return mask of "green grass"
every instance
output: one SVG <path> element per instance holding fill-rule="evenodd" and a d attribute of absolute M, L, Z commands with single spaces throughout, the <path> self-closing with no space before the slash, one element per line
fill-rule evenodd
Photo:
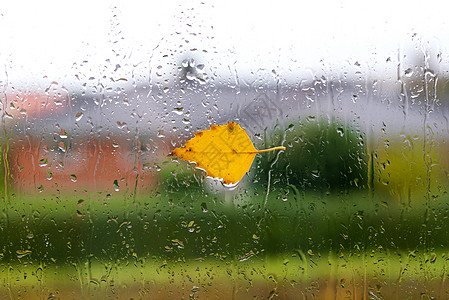
<path fill-rule="evenodd" d="M 0 265 L 1 294 L 6 298 L 46 298 L 51 294 L 62 299 L 95 298 L 140 298 L 163 299 L 170 295 L 175 298 L 187 298 L 195 292 L 195 297 L 228 299 L 265 298 L 277 295 L 281 298 L 321 298 L 336 294 L 339 298 L 360 299 L 362 295 L 390 299 L 412 299 L 430 296 L 441 298 L 447 297 L 446 271 L 449 245 L 448 199 L 444 197 L 429 199 L 427 205 L 421 201 L 415 206 L 401 205 L 388 196 L 361 191 L 344 194 L 300 193 L 292 188 L 284 192 L 269 193 L 265 206 L 266 195 L 256 195 L 251 189 L 222 192 L 212 192 L 205 189 L 179 190 L 175 192 L 155 193 L 145 196 L 93 194 L 81 193 L 69 195 L 24 195 L 13 197 L 3 204 L 0 222 Z"/>
<path fill-rule="evenodd" d="M 0 294 L 7 298 L 45 299 L 51 295 L 61 299 L 71 299 L 90 298 L 94 299 L 127 298 L 140 298 L 163 299 L 171 295 L 175 299 L 187 298 L 193 294 L 197 297 L 207 299 L 215 298 L 224 299 L 248 299 L 254 297 L 264 299 L 277 296 L 282 299 L 314 298 L 322 299 L 329 295 L 339 299 L 360 299 L 363 295 L 374 299 L 414 299 L 447 298 L 449 289 L 446 272 L 448 255 L 444 253 L 433 254 L 435 258 L 422 253 L 390 253 L 384 250 L 380 250 L 369 255 L 363 253 L 347 256 L 342 253 L 330 253 L 325 256 L 300 252 L 276 256 L 254 255 L 243 261 L 216 258 L 169 261 L 157 258 L 145 258 L 135 257 L 129 260 L 108 261 L 92 258 L 88 260 L 69 264 L 33 264 L 13 265 L 8 268 L 2 268 Z"/>

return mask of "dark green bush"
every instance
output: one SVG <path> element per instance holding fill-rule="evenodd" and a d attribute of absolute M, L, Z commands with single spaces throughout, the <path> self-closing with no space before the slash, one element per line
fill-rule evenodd
<path fill-rule="evenodd" d="M 276 129 L 267 139 L 266 144 L 276 146 L 282 144 L 287 148 L 284 153 L 266 153 L 258 157 L 258 166 L 259 172 L 255 175 L 256 181 L 263 182 L 268 179 L 268 170 L 272 170 L 270 176 L 273 184 L 284 185 L 292 184 L 300 189 L 312 190 L 329 192 L 342 191 L 355 188 L 365 188 L 367 181 L 367 156 L 363 133 L 351 126 L 325 117 L 309 117 L 304 120 L 288 126 L 284 130 Z"/>

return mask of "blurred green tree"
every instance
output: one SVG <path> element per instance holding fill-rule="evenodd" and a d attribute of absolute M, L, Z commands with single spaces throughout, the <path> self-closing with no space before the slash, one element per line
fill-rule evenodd
<path fill-rule="evenodd" d="M 269 144 L 282 144 L 283 139 L 287 150 L 279 156 L 275 163 L 276 153 L 258 157 L 259 171 L 256 175 L 256 181 L 264 182 L 268 178 L 267 173 L 272 169 L 273 182 L 283 185 L 292 184 L 301 189 L 331 192 L 342 191 L 357 188 L 365 188 L 367 184 L 367 156 L 363 133 L 349 125 L 326 117 L 309 117 L 304 121 L 289 125 L 284 131 L 276 130 L 267 138 L 270 140 Z"/>

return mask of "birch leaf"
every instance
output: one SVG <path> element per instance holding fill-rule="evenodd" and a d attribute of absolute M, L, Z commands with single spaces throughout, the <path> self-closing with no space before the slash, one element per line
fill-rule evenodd
<path fill-rule="evenodd" d="M 196 163 L 196 168 L 206 170 L 206 176 L 223 180 L 224 185 L 236 185 L 249 170 L 251 166 L 256 154 L 276 150 L 285 150 L 285 147 L 278 147 L 262 150 L 257 150 L 244 129 L 238 124 L 234 122 L 228 122 L 227 124 L 221 125 L 211 125 L 209 130 L 205 130 L 195 133 L 195 137 L 186 142 L 185 146 L 175 149 L 172 154 L 184 160 L 191 162 Z"/>

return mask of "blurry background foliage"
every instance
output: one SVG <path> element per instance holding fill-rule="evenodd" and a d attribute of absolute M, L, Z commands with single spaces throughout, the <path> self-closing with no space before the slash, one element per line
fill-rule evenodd
<path fill-rule="evenodd" d="M 289 124 L 285 130 L 278 129 L 271 132 L 267 138 L 267 142 L 274 145 L 282 143 L 287 147 L 285 152 L 275 157 L 273 154 L 260 156 L 258 181 L 267 181 L 267 171 L 271 170 L 274 183 L 273 187 L 280 186 L 293 185 L 300 190 L 309 190 L 319 192 L 346 192 L 351 189 L 363 189 L 367 187 L 367 154 L 363 134 L 357 129 L 331 118 L 323 116 L 309 116 L 298 122 Z"/>

